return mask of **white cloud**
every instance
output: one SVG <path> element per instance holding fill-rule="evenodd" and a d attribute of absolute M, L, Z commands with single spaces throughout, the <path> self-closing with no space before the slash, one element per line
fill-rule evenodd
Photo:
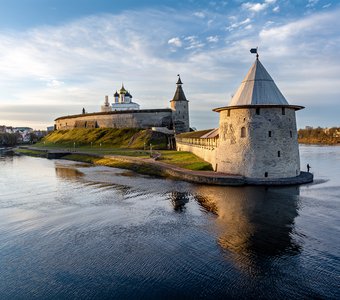
<path fill-rule="evenodd" d="M 199 40 L 197 36 L 188 36 L 184 39 L 188 42 L 189 45 L 186 47 L 184 48 L 187 50 L 197 49 L 201 48 L 205 46 L 205 44 Z"/>
<path fill-rule="evenodd" d="M 247 18 L 242 21 L 238 22 L 234 22 L 232 23 L 227 27 L 226 28 L 227 31 L 231 31 L 236 29 L 244 25 L 250 24 L 251 20 L 250 18 Z"/>
<path fill-rule="evenodd" d="M 53 80 L 48 80 L 46 84 L 48 87 L 57 88 L 63 85 L 65 84 L 63 83 L 65 82 L 54 79 L 51 79 Z"/>
<path fill-rule="evenodd" d="M 261 3 L 257 3 L 247 2 L 242 4 L 242 6 L 243 8 L 253 12 L 259 12 L 265 10 L 271 5 L 276 3 L 276 0 L 265 0 L 265 1 Z"/>
<path fill-rule="evenodd" d="M 218 36 L 214 35 L 216 36 L 209 36 L 205 39 L 209 42 L 212 43 L 217 43 L 219 40 Z"/>
<path fill-rule="evenodd" d="M 202 12 L 196 12 L 194 13 L 193 14 L 193 15 L 199 18 L 205 18 L 205 14 Z"/>
<path fill-rule="evenodd" d="M 88 112 L 98 111 L 105 95 L 109 95 L 112 102 L 112 93 L 124 82 L 142 108 L 162 108 L 167 106 L 175 90 L 176 74 L 180 73 L 190 105 L 192 126 L 201 128 L 217 126 L 218 114 L 211 113 L 212 108 L 226 105 L 249 68 L 254 57 L 249 54 L 249 49 L 258 45 L 260 50 L 260 58 L 288 100 L 292 99 L 292 103 L 306 105 L 311 110 L 313 105 L 327 98 L 327 103 L 336 110 L 340 83 L 340 62 L 338 58 L 340 39 L 338 30 L 340 26 L 339 10 L 309 15 L 289 23 L 277 14 L 274 23 L 237 16 L 215 15 L 210 28 L 206 31 L 206 22 L 197 22 L 197 17 L 187 12 L 179 13 L 174 16 L 173 12 L 155 11 L 127 12 L 120 15 L 101 15 L 85 18 L 54 27 L 41 27 L 21 32 L 0 32 L 0 121 L 21 118 L 23 125 L 43 123 L 47 125 L 53 123 L 53 119 L 64 114 L 79 113 L 84 106 Z M 44 106 L 44 114 L 32 110 L 28 113 L 19 109 L 28 103 L 36 108 Z M 221 28 L 227 18 L 230 23 L 230 31 L 221 33 Z M 201 121 L 203 112 L 209 117 L 204 126 Z M 3 110 L 4 105 L 12 105 L 11 109 Z"/>
<path fill-rule="evenodd" d="M 182 42 L 180 38 L 179 37 L 175 37 L 173 38 L 172 38 L 168 40 L 168 44 L 172 45 L 176 47 L 180 47 L 182 46 Z"/>
<path fill-rule="evenodd" d="M 276 13 L 280 11 L 280 7 L 278 6 L 277 6 L 273 8 L 273 12 L 275 12 Z"/>
<path fill-rule="evenodd" d="M 328 14 L 318 14 L 307 17 L 303 19 L 286 24 L 281 26 L 273 27 L 269 29 L 263 29 L 260 33 L 261 38 L 272 42 L 273 44 L 279 41 L 286 43 L 293 38 L 300 40 L 302 42 L 310 39 L 318 44 L 318 48 L 326 46 L 321 41 L 325 39 L 326 44 L 333 41 L 338 36 L 337 29 L 340 24 L 335 12 Z M 327 39 L 332 37 L 334 38 L 327 41 Z"/>
<path fill-rule="evenodd" d="M 263 10 L 267 7 L 267 4 L 265 3 L 252 3 L 247 2 L 246 4 L 245 2 L 242 6 L 246 9 L 251 10 L 249 11 L 259 12 Z"/>
<path fill-rule="evenodd" d="M 318 4 L 319 0 L 308 0 L 308 2 L 306 6 L 308 8 L 312 8 L 316 6 Z"/>

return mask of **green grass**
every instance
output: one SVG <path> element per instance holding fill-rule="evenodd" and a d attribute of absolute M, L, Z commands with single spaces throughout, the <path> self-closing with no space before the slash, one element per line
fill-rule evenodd
<path fill-rule="evenodd" d="M 101 155 L 118 155 L 136 157 L 145 158 L 149 158 L 150 156 L 148 151 L 131 149 L 122 149 L 112 148 L 106 147 L 108 148 L 90 147 L 86 147 L 82 146 L 84 147 L 69 148 L 61 147 L 55 147 L 52 149 L 79 152 L 85 152 L 90 154 Z M 50 149 L 50 148 L 45 147 L 45 148 Z"/>
<path fill-rule="evenodd" d="M 124 169 L 132 170 L 138 173 L 150 175 L 163 176 L 163 172 L 158 166 L 151 163 L 141 161 L 138 163 L 122 161 L 118 159 L 110 158 L 106 158 L 96 157 L 89 155 L 72 154 L 63 157 L 63 159 L 84 162 L 99 165 Z"/>
<path fill-rule="evenodd" d="M 213 170 L 211 164 L 203 160 L 192 153 L 188 152 L 179 151 L 163 150 L 164 151 L 159 151 L 161 154 L 160 161 L 166 163 L 180 167 L 185 169 L 194 170 L 204 170 L 208 171 Z"/>
<path fill-rule="evenodd" d="M 54 131 L 45 137 L 40 143 L 35 145 L 39 147 L 58 148 L 98 148 L 102 149 L 109 148 L 120 148 L 139 149 L 143 149 L 151 144 L 152 144 L 154 149 L 164 149 L 167 144 L 166 136 L 149 130 L 145 130 L 132 128 L 119 129 L 109 128 L 102 128 L 90 129 L 80 128 L 78 129 Z"/>
<path fill-rule="evenodd" d="M 159 171 L 156 165 L 142 160 L 138 163 L 129 162 L 121 161 L 117 158 L 107 158 L 92 156 L 91 154 L 87 155 L 81 154 L 72 154 L 63 157 L 63 159 L 67 159 L 72 160 L 79 161 L 107 166 L 133 170 L 140 173 L 149 174 L 159 175 Z M 189 152 L 165 151 L 160 151 L 162 155 L 159 161 L 186 169 L 191 170 L 208 171 L 212 170 L 211 165 Z M 146 156 L 147 159 L 150 156 Z"/>
<path fill-rule="evenodd" d="M 121 168 L 125 168 L 134 170 L 134 166 L 111 159 L 101 158 L 96 157 L 95 155 L 120 155 L 143 158 L 150 158 L 149 148 L 152 143 L 152 150 L 156 150 L 161 153 L 159 161 L 190 170 L 212 170 L 211 165 L 190 152 L 182 152 L 171 150 L 157 150 L 159 149 L 165 149 L 167 144 L 167 140 L 165 135 L 148 130 L 134 129 L 121 129 L 105 128 L 89 129 L 79 128 L 81 129 L 63 130 L 55 131 L 46 136 L 41 142 L 33 145 L 39 149 L 72 151 L 88 153 L 90 155 L 73 154 L 66 157 L 68 159 L 83 161 L 99 164 L 108 165 Z M 151 166 L 144 164 L 138 168 L 151 168 L 151 172 L 154 172 Z"/>
<path fill-rule="evenodd" d="M 15 148 L 15 153 L 31 156 L 38 157 L 46 157 L 47 155 L 48 154 L 44 151 L 35 150 L 23 149 L 17 148 L 16 150 Z"/>

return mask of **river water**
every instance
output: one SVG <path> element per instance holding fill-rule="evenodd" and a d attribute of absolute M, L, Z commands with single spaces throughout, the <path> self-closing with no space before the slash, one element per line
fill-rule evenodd
<path fill-rule="evenodd" d="M 254 298 L 285 299 L 318 298 L 340 300 L 340 147 L 300 146 L 302 166 L 311 165 L 316 180 L 312 184 L 282 188 L 246 187 L 223 187 L 199 185 L 138 175 L 129 171 L 103 167 L 97 167 L 61 160 L 50 160 L 30 157 L 0 156 L 0 299 L 108 299 L 169 299 L 180 298 L 193 299 L 206 298 L 210 299 L 227 298 L 247 299 Z"/>

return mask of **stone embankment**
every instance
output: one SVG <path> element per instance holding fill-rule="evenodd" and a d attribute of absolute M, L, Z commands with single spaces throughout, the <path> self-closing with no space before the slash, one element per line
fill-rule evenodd
<path fill-rule="evenodd" d="M 301 172 L 299 176 L 288 178 L 279 178 L 270 180 L 270 181 L 259 178 L 248 178 L 238 175 L 209 171 L 194 171 L 185 169 L 172 165 L 158 161 L 154 158 L 142 158 L 118 155 L 103 155 L 84 152 L 79 152 L 41 149 L 32 147 L 25 147 L 24 149 L 35 151 L 41 151 L 43 157 L 51 159 L 58 159 L 68 155 L 73 154 L 92 156 L 102 158 L 106 158 L 125 163 L 138 167 L 139 166 L 142 168 L 131 168 L 135 171 L 143 170 L 139 173 L 157 175 L 164 177 L 196 183 L 213 185 L 230 186 L 255 185 L 275 186 L 294 185 L 309 183 L 313 181 L 313 173 Z M 153 171 L 149 173 L 145 170 L 144 166 L 151 166 Z"/>

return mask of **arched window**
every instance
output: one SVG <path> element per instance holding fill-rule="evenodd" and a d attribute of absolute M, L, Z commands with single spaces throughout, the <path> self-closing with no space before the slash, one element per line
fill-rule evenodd
<path fill-rule="evenodd" d="M 241 138 L 246 137 L 246 129 L 247 128 L 243 127 L 241 129 Z"/>

